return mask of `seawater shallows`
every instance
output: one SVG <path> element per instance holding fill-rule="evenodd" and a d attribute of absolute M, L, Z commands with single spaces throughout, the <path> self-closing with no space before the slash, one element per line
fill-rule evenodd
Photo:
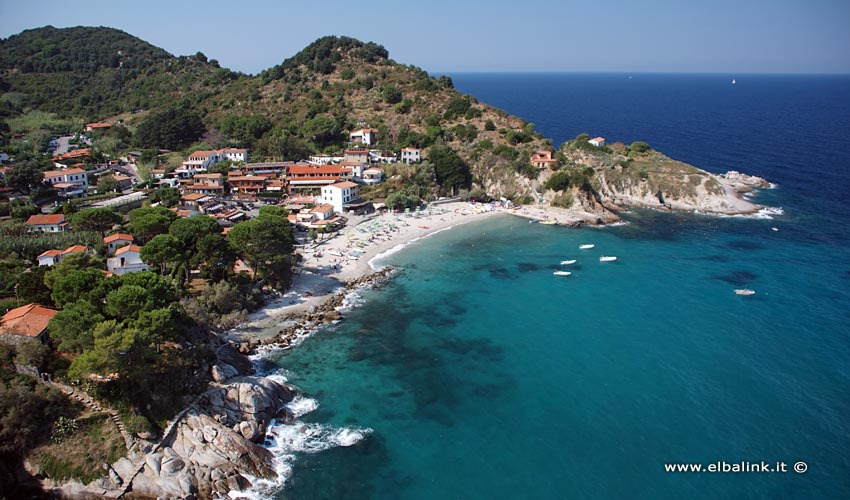
<path fill-rule="evenodd" d="M 772 222 L 636 212 L 628 225 L 604 229 L 571 229 L 532 225 L 519 218 L 505 217 L 470 225 L 422 241 L 386 259 L 405 270 L 380 291 L 363 291 L 364 302 L 343 323 L 324 329 L 295 349 L 272 358 L 317 406 L 292 430 L 315 449 L 298 444 L 283 498 L 779 498 L 839 498 L 850 486 L 846 475 L 850 405 L 848 393 L 847 277 L 834 272 L 848 253 L 814 256 L 807 245 L 771 231 Z M 805 475 L 708 475 L 663 473 L 663 463 L 715 461 L 807 461 L 810 470 Z M 336 447 L 331 431 L 314 432 L 313 425 L 326 429 L 372 429 L 369 435 L 350 446 Z M 577 259 L 567 279 L 551 275 L 563 259 Z M 734 295 L 734 288 L 756 289 L 752 297 Z M 619 256 L 617 263 L 599 263 L 602 254 Z M 577 248 L 588 241 L 596 245 L 591 251 Z M 784 264 L 792 260 L 796 269 L 790 274 Z"/>

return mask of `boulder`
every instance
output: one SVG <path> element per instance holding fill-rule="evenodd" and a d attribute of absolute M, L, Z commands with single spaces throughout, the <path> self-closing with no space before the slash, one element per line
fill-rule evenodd
<path fill-rule="evenodd" d="M 215 382 L 222 383 L 229 379 L 234 377 L 238 375 L 236 368 L 228 364 L 224 363 L 214 365 L 211 369 L 211 376 Z"/>

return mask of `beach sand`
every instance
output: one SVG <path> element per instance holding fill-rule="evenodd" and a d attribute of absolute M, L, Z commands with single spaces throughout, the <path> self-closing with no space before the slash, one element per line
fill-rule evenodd
<path fill-rule="evenodd" d="M 318 307 L 343 289 L 348 282 L 373 273 L 379 266 L 373 267 L 375 258 L 418 239 L 451 227 L 509 213 L 502 210 L 486 210 L 484 205 L 474 205 L 463 202 L 454 202 L 430 207 L 422 212 L 418 218 L 412 215 L 388 213 L 370 218 L 356 225 L 346 227 L 323 240 L 299 246 L 296 252 L 302 255 L 302 262 L 296 267 L 292 285 L 283 295 L 249 317 L 248 328 L 255 331 L 268 325 L 269 321 L 284 315 L 307 312 Z M 244 329 L 240 329 L 250 337 L 255 337 Z"/>

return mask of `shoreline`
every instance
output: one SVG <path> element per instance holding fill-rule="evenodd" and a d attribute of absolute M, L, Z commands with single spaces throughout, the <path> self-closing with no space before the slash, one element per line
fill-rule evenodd
<path fill-rule="evenodd" d="M 283 294 L 250 315 L 246 323 L 226 333 L 224 339 L 241 346 L 240 351 L 251 350 L 259 345 L 279 344 L 286 349 L 294 339 L 291 335 L 279 337 L 281 332 L 309 330 L 325 322 L 335 321 L 342 315 L 334 309 L 343 305 L 346 295 L 359 287 L 379 285 L 387 280 L 390 267 L 375 265 L 376 262 L 416 242 L 433 235 L 472 222 L 487 220 L 497 216 L 511 215 L 511 211 L 499 209 L 487 210 L 484 205 L 461 202 L 452 202 L 434 207 L 440 211 L 425 212 L 419 217 L 390 213 L 369 219 L 345 229 L 322 241 L 299 249 L 303 259 L 293 278 L 292 286 Z M 279 333 L 268 332 L 274 326 L 281 326 Z"/>

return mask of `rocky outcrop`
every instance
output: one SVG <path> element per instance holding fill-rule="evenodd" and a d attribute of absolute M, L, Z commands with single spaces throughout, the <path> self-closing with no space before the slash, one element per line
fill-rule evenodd
<path fill-rule="evenodd" d="M 225 497 L 230 490 L 244 488 L 250 485 L 249 477 L 272 478 L 276 477 L 271 453 L 260 445 L 269 422 L 274 418 L 288 418 L 284 404 L 292 400 L 294 394 L 290 388 L 266 378 L 241 377 L 228 385 L 208 391 L 200 397 L 177 425 L 172 435 L 146 456 L 140 472 L 132 481 L 132 494 L 153 497 L 184 498 L 192 496 L 203 498 Z"/>

